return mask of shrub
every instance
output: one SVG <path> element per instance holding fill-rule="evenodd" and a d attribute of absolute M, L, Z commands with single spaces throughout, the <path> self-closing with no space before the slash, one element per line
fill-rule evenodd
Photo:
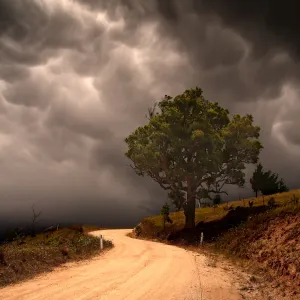
<path fill-rule="evenodd" d="M 163 218 L 163 228 L 165 228 L 165 223 L 167 222 L 172 223 L 174 222 L 170 219 L 169 215 L 170 211 L 169 205 L 166 203 L 165 203 L 161 210 L 161 214 Z"/>
<path fill-rule="evenodd" d="M 273 207 L 275 207 L 276 204 L 275 199 L 276 198 L 272 197 L 268 200 L 268 206 Z"/>

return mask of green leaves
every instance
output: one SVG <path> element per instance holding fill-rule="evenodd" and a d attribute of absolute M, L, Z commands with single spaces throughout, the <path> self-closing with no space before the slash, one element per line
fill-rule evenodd
<path fill-rule="evenodd" d="M 167 217 L 169 214 L 169 205 L 166 203 L 162 206 L 161 211 L 161 215 L 165 217 Z"/>
<path fill-rule="evenodd" d="M 132 167 L 138 175 L 148 175 L 163 188 L 173 193 L 174 198 L 181 199 L 182 193 L 187 191 L 186 178 L 191 178 L 190 186 L 192 195 L 199 197 L 207 196 L 211 193 L 219 193 L 225 185 L 230 184 L 243 185 L 245 181 L 244 169 L 246 164 L 257 162 L 262 146 L 258 139 L 260 128 L 253 125 L 253 117 L 249 115 L 243 116 L 235 115 L 230 119 L 228 110 L 223 108 L 216 102 L 210 102 L 204 98 L 202 90 L 197 87 L 174 97 L 166 96 L 157 105 L 160 111 L 152 114 L 148 124 L 135 130 L 130 136 L 125 139 L 128 149 L 125 154 L 132 162 Z"/>
<path fill-rule="evenodd" d="M 192 137 L 191 135 L 192 140 L 194 140 L 198 139 L 202 137 L 204 137 L 204 133 L 203 131 L 198 129 L 199 130 L 194 130 L 192 133 Z"/>
<path fill-rule="evenodd" d="M 288 189 L 284 182 L 282 178 L 280 179 L 278 178 L 278 174 L 274 173 L 273 174 L 270 170 L 265 172 L 261 163 L 259 163 L 256 168 L 250 180 L 251 185 L 253 190 L 256 194 L 256 196 L 259 190 L 263 195 L 269 195 L 281 192 L 285 192 L 289 190 Z"/>

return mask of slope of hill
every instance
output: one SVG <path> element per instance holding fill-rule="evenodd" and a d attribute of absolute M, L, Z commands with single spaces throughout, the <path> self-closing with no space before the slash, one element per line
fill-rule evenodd
<path fill-rule="evenodd" d="M 171 213 L 169 217 L 173 220 L 173 224 L 167 224 L 164 231 L 161 216 L 154 216 L 146 218 L 134 229 L 133 235 L 140 238 L 153 239 L 182 246 L 198 246 L 200 233 L 204 232 L 204 247 L 202 251 L 208 250 L 224 254 L 235 261 L 239 261 L 244 267 L 251 266 L 251 270 L 256 274 L 263 274 L 265 281 L 272 282 L 272 286 L 278 288 L 282 295 L 286 294 L 288 299 L 299 299 L 300 294 L 300 189 L 285 193 L 272 195 L 264 198 L 254 198 L 222 204 L 217 207 L 202 208 L 196 209 L 196 228 L 192 230 L 184 230 L 184 212 Z M 249 206 L 249 201 L 254 202 L 252 207 Z"/>
<path fill-rule="evenodd" d="M 99 254 L 99 238 L 86 234 L 89 232 L 98 229 L 97 227 L 72 226 L 70 227 L 61 229 L 51 232 L 41 233 L 33 237 L 29 236 L 19 237 L 10 242 L 4 243 L 0 245 L 0 287 L 15 283 L 35 276 L 42 273 L 52 271 L 54 267 L 58 266 L 71 261 L 86 259 Z M 108 249 L 113 246 L 112 241 L 104 241 L 104 248 Z"/>

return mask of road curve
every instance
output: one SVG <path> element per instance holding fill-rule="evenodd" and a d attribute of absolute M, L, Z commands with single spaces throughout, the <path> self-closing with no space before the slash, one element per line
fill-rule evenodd
<path fill-rule="evenodd" d="M 241 300 L 240 296 L 228 275 L 221 269 L 207 266 L 206 257 L 183 249 L 168 245 L 129 238 L 125 235 L 131 230 L 106 230 L 101 232 L 105 238 L 113 241 L 115 245 L 113 249 L 104 254 L 85 262 L 73 263 L 57 269 L 50 273 L 41 275 L 32 280 L 0 289 L 0 300 L 99 300 L 135 300 L 140 299 L 151 300 L 169 300 L 195 300 Z M 100 232 L 93 232 L 94 235 L 99 235 Z"/>

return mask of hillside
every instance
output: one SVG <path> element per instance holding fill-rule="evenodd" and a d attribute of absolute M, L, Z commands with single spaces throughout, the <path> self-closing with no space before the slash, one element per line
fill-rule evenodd
<path fill-rule="evenodd" d="M 89 235 L 88 232 L 98 229 L 97 227 L 73 226 L 61 229 L 50 232 L 37 234 L 35 237 L 28 236 L 15 238 L 14 240 L 0 245 L 0 287 L 19 282 L 33 277 L 42 273 L 51 271 L 56 267 L 68 262 L 86 259 L 96 255 L 100 253 L 99 246 L 100 243 L 99 238 Z M 113 245 L 111 241 L 104 240 L 104 249 L 110 249 Z"/>
<path fill-rule="evenodd" d="M 162 230 L 162 216 L 152 216 L 144 219 L 134 230 L 134 236 L 140 238 L 153 239 L 181 246 L 196 246 L 198 251 L 207 251 L 228 256 L 232 261 L 241 263 L 245 267 L 249 267 L 254 274 L 262 274 L 265 281 L 271 283 L 273 288 L 277 288 L 282 296 L 287 295 L 285 299 L 299 299 L 300 291 L 300 208 L 300 189 L 289 192 L 256 199 L 254 198 L 222 204 L 215 208 L 209 207 L 196 209 L 196 228 L 192 230 L 184 230 L 184 216 L 183 211 L 169 214 L 174 224 L 166 224 L 166 229 Z M 204 247 L 198 247 L 200 233 L 204 232 Z M 249 207 L 249 201 L 254 201 L 253 207 Z"/>

